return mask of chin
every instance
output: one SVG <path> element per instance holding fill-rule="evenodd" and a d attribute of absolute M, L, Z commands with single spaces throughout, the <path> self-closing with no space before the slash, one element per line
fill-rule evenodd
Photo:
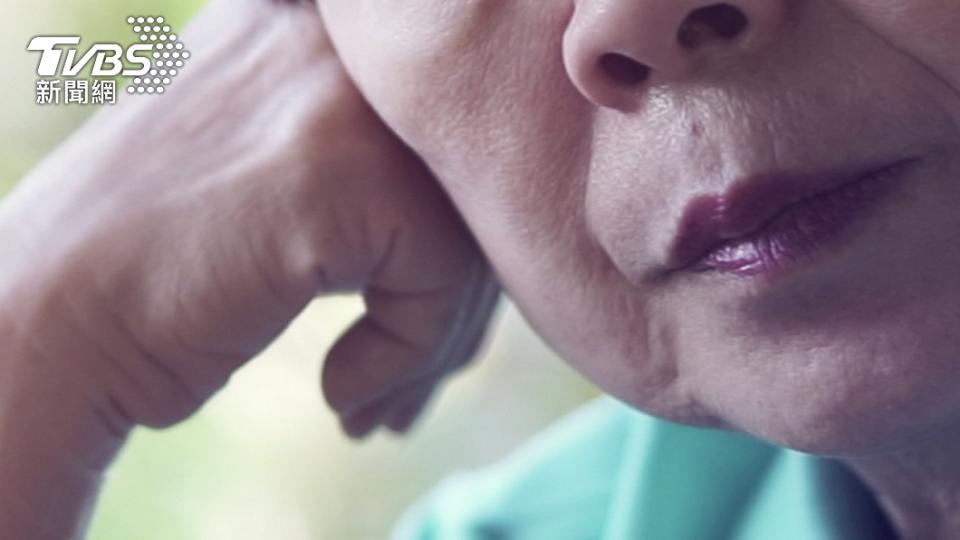
<path fill-rule="evenodd" d="M 957 426 L 960 419 L 960 377 L 949 354 L 935 356 L 894 341 L 877 339 L 866 344 L 862 342 L 815 349 L 804 349 L 805 354 L 773 354 L 741 365 L 729 358 L 727 374 L 703 383 L 703 402 L 729 426 L 779 446 L 822 456 L 859 456 L 903 450 L 943 433 L 946 426 Z M 763 369 L 753 362 L 765 362 Z"/>

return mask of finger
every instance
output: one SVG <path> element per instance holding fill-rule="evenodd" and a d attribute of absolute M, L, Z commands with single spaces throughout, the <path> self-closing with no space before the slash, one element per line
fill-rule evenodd
<path fill-rule="evenodd" d="M 399 433 L 408 429 L 429 401 L 441 379 L 439 376 L 431 376 L 394 391 L 388 395 L 378 399 L 344 415 L 341 420 L 341 424 L 345 432 L 353 438 L 363 438 L 380 426 L 383 425 Z"/>
<path fill-rule="evenodd" d="M 371 210 L 369 230 L 380 240 L 368 242 L 380 253 L 364 284 L 366 315 L 341 337 L 329 353 L 323 369 L 322 386 L 328 402 L 338 412 L 345 413 L 384 397 L 416 380 L 444 372 L 460 358 L 464 342 L 473 342 L 479 327 L 476 311 L 490 285 L 492 271 L 462 220 L 423 163 L 404 150 L 401 169 L 415 172 L 398 178 L 395 174 L 379 188 L 376 208 Z"/>
<path fill-rule="evenodd" d="M 473 302 L 472 319 L 468 324 L 470 330 L 462 332 L 457 351 L 450 356 L 454 360 L 438 373 L 429 374 L 419 381 L 415 381 L 385 397 L 381 397 L 373 403 L 364 406 L 363 410 L 374 409 L 378 411 L 376 418 L 384 425 L 398 434 L 405 434 L 421 415 L 433 397 L 444 377 L 468 363 L 476 354 L 487 332 L 488 325 L 499 298 L 500 287 L 491 274 Z M 368 428 L 374 429 L 375 425 Z"/>
<path fill-rule="evenodd" d="M 416 342 L 398 330 L 388 321 L 384 323 L 381 318 L 367 314 L 354 324 L 335 344 L 328 354 L 323 368 L 322 381 L 324 395 L 332 408 L 342 415 L 346 415 L 384 395 L 395 385 L 400 384 L 413 374 L 417 375 L 432 354 L 428 344 Z"/>
<path fill-rule="evenodd" d="M 499 303 L 501 288 L 491 269 L 470 309 L 471 317 L 460 336 L 457 344 L 452 355 L 449 371 L 454 371 L 462 367 L 476 357 L 480 348 L 489 332 L 494 313 Z"/>
<path fill-rule="evenodd" d="M 333 409 L 345 413 L 386 396 L 396 390 L 424 379 L 436 380 L 467 362 L 483 336 L 498 295 L 498 287 L 488 266 L 484 264 L 478 267 L 457 296 L 436 293 L 409 295 L 372 291 L 367 293 L 368 313 L 338 341 L 330 353 L 324 369 L 324 392 Z"/>
<path fill-rule="evenodd" d="M 463 332 L 456 352 L 451 355 L 453 361 L 440 373 L 428 378 L 424 382 L 404 390 L 399 398 L 395 398 L 395 405 L 391 406 L 392 412 L 383 424 L 398 434 L 407 433 L 429 404 L 438 388 L 449 373 L 456 371 L 472 360 L 476 355 L 485 337 L 500 296 L 500 288 L 492 274 L 482 289 L 471 310 L 472 320 L 468 323 L 469 329 Z"/>
<path fill-rule="evenodd" d="M 356 439 L 363 439 L 373 432 L 377 427 L 383 423 L 385 418 L 389 416 L 391 412 L 391 404 L 387 402 L 381 401 L 376 403 L 365 406 L 347 415 L 341 417 L 340 421 L 342 430 L 350 437 Z"/>
<path fill-rule="evenodd" d="M 423 390 L 408 393 L 398 401 L 397 405 L 392 410 L 392 414 L 388 417 L 384 423 L 391 430 L 399 434 L 407 433 L 432 399 L 435 391 L 436 385 L 431 385 L 430 387 Z"/>
<path fill-rule="evenodd" d="M 427 373 L 440 370 L 441 360 L 447 354 L 457 335 L 463 328 L 466 308 L 463 296 L 471 295 L 470 286 L 465 289 L 451 292 L 443 290 L 412 294 L 391 292 L 372 289 L 365 294 L 367 313 L 337 341 L 329 353 L 323 369 L 323 390 L 328 401 L 335 410 L 344 413 L 388 394 L 394 389 Z"/>

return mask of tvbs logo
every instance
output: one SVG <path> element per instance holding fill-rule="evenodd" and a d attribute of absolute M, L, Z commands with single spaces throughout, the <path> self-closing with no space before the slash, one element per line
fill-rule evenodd
<path fill-rule="evenodd" d="M 133 78 L 126 89 L 129 94 L 163 94 L 190 55 L 163 17 L 127 17 L 127 22 L 138 37 L 138 42 L 125 46 L 110 42 L 97 42 L 82 51 L 80 36 L 36 36 L 27 44 L 27 50 L 40 53 L 37 69 L 37 104 L 82 103 L 115 103 L 116 77 Z M 91 80 L 76 79 L 80 73 L 88 67 Z"/>
<path fill-rule="evenodd" d="M 149 72 L 151 62 L 149 56 L 154 46 L 147 44 L 134 44 L 125 49 L 117 43 L 96 43 L 89 48 L 84 55 L 77 59 L 78 47 L 82 38 L 78 36 L 36 36 L 28 44 L 27 50 L 42 52 L 36 73 L 42 77 L 51 77 L 61 75 L 70 77 L 77 76 L 83 68 L 93 61 L 90 74 L 95 77 L 110 77 L 121 75 L 130 77 L 144 75 Z M 138 67 L 134 68 L 126 67 L 122 59 Z M 64 50 L 60 47 L 66 47 L 66 59 L 62 62 Z"/>

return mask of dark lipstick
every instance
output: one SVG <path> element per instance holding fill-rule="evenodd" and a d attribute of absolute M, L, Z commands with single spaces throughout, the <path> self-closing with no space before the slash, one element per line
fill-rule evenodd
<path fill-rule="evenodd" d="M 777 174 L 749 178 L 736 184 L 724 194 L 699 196 L 688 204 L 671 250 L 669 265 L 672 270 L 711 271 L 751 276 L 778 270 L 809 257 L 822 245 L 842 235 L 851 223 L 890 192 L 891 180 L 911 161 L 903 161 L 857 174 L 831 173 L 808 176 Z"/>

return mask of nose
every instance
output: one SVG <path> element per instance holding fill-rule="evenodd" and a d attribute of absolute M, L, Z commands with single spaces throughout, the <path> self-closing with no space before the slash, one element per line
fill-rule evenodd
<path fill-rule="evenodd" d="M 708 0 L 575 0 L 574 13 L 564 36 L 564 62 L 571 81 L 586 98 L 600 106 L 627 110 L 635 101 L 640 89 L 654 81 L 663 82 L 677 81 L 692 77 L 710 61 L 755 50 L 764 50 L 782 31 L 786 0 L 732 0 L 720 3 Z"/>

